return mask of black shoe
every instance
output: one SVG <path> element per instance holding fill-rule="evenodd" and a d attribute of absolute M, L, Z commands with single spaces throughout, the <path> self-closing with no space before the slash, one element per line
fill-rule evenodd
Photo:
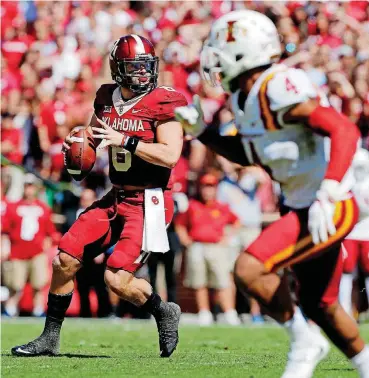
<path fill-rule="evenodd" d="M 58 351 L 53 349 L 46 346 L 44 349 L 40 348 L 38 348 L 37 344 L 36 346 L 34 341 L 30 342 L 30 343 L 14 347 L 11 350 L 12 355 L 20 357 L 27 357 L 48 356 L 54 356 L 58 354 Z"/>
<path fill-rule="evenodd" d="M 25 357 L 46 356 L 54 356 L 59 353 L 60 343 L 60 325 L 50 323 L 47 319 L 45 328 L 43 332 L 39 337 L 32 341 L 24 345 L 16 346 L 11 349 L 11 353 L 15 356 Z"/>
<path fill-rule="evenodd" d="M 181 313 L 181 309 L 177 304 L 173 303 L 162 303 L 164 304 L 159 315 L 156 319 L 159 335 L 160 357 L 170 357 L 176 348 L 179 341 L 178 330 Z"/>

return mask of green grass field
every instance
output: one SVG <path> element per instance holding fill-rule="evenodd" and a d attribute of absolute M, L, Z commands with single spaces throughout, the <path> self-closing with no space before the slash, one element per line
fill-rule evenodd
<path fill-rule="evenodd" d="M 250 327 L 233 327 L 217 326 L 206 328 L 200 328 L 193 326 L 183 326 L 180 331 L 180 345 L 170 359 L 159 359 L 157 335 L 155 324 L 132 321 L 92 321 L 67 319 L 64 324 L 61 348 L 61 356 L 51 358 L 47 357 L 31 358 L 17 358 L 10 355 L 10 348 L 15 345 L 26 342 L 39 335 L 44 321 L 21 321 L 2 320 L 2 364 L 1 377 L 49 377 L 53 378 L 64 377 L 163 377 L 227 377 L 253 377 L 257 378 L 280 377 L 285 363 L 288 346 L 288 340 L 283 330 L 272 326 L 254 328 Z M 357 377 L 356 373 L 342 355 L 332 348 L 328 359 L 321 363 L 314 377 L 328 378 Z M 369 342 L 369 326 L 362 326 L 362 333 Z"/>

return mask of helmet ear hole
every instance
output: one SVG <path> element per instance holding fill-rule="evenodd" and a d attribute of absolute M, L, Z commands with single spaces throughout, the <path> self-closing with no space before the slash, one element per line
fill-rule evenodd
<path fill-rule="evenodd" d="M 241 59 L 245 56 L 243 54 L 237 54 L 235 57 L 236 61 L 242 60 Z"/>

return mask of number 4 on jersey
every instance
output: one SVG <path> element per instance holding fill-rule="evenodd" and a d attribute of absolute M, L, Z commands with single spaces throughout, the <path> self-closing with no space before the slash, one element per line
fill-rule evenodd
<path fill-rule="evenodd" d="M 288 77 L 286 77 L 285 81 L 286 89 L 288 92 L 293 91 L 296 95 L 298 92 L 298 91 L 295 85 L 290 81 Z"/>

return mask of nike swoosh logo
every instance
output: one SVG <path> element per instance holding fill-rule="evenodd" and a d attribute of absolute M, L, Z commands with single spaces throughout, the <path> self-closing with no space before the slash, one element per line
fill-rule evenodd
<path fill-rule="evenodd" d="M 31 352 L 24 350 L 22 350 L 22 349 L 18 347 L 16 350 L 18 352 L 26 354 L 31 354 Z"/>
<path fill-rule="evenodd" d="M 132 109 L 132 113 L 134 114 L 142 111 L 142 109 Z"/>

